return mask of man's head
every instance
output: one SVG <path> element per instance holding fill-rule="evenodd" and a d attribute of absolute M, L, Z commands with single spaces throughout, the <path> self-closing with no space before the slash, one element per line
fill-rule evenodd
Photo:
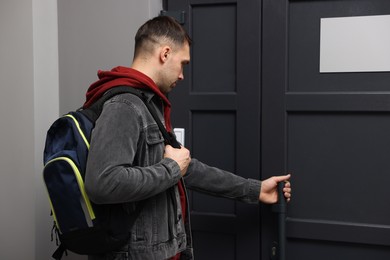
<path fill-rule="evenodd" d="M 178 47 L 182 46 L 186 41 L 191 45 L 191 40 L 184 28 L 172 18 L 167 16 L 158 16 L 148 21 L 141 26 L 138 30 L 135 36 L 135 47 L 134 58 L 143 53 L 147 52 L 151 53 L 157 45 L 166 44 L 172 45 Z"/>
<path fill-rule="evenodd" d="M 143 24 L 139 29 L 135 37 L 135 44 L 134 59 L 132 67 L 144 73 L 153 79 L 162 92 L 167 93 L 175 86 L 177 81 L 183 79 L 183 66 L 189 63 L 190 59 L 190 50 L 191 39 L 181 25 L 172 18 L 167 16 L 160 16 L 152 19 Z"/>

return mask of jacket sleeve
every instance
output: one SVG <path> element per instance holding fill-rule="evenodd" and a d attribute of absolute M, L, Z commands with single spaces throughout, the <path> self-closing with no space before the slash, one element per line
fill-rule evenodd
<path fill-rule="evenodd" d="M 246 179 L 230 172 L 219 169 L 218 168 L 209 166 L 193 158 L 184 179 L 187 187 L 190 189 L 212 195 L 233 199 L 252 204 L 259 203 L 259 198 L 261 186 L 261 181 L 252 179 Z"/>
<path fill-rule="evenodd" d="M 141 140 L 145 134 L 141 134 L 147 130 L 144 123 L 145 117 L 141 109 L 146 109 L 143 103 L 138 98 L 132 102 L 124 102 L 127 100 L 111 100 L 105 103 L 102 113 L 96 122 L 95 128 L 92 133 L 90 149 L 88 157 L 85 181 L 85 187 L 88 195 L 93 202 L 99 204 L 132 202 L 146 199 L 159 193 L 164 191 L 177 183 L 181 176 L 179 166 L 174 160 L 166 158 L 161 160 L 164 148 L 164 143 L 158 143 L 159 147 L 155 148 L 159 154 L 155 157 L 160 158 L 156 163 L 150 162 L 150 165 L 141 165 L 135 164 L 135 160 L 139 161 L 141 160 L 148 161 L 150 156 L 148 153 L 148 148 L 145 144 L 145 140 Z M 138 157 L 146 157 L 143 159 Z"/>

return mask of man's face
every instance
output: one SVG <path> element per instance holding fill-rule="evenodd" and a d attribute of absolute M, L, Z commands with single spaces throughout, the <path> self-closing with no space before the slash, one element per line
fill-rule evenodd
<path fill-rule="evenodd" d="M 161 91 L 166 94 L 170 92 L 176 85 L 178 81 L 184 79 L 183 70 L 185 65 L 189 64 L 190 60 L 190 48 L 187 42 L 180 48 L 176 47 L 177 48 L 171 50 L 167 57 L 165 64 L 164 63 L 161 79 L 159 86 Z"/>

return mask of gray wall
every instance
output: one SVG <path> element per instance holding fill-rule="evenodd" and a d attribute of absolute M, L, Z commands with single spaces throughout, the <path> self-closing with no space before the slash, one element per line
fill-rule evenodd
<path fill-rule="evenodd" d="M 1 173 L 0 178 L 0 204 L 1 208 L 0 219 L 0 259 L 18 259 L 16 258 L 8 258 L 8 252 L 15 252 L 12 254 L 22 256 L 19 245 L 24 244 L 25 255 L 34 255 L 34 233 L 34 211 L 34 185 L 35 181 L 34 170 L 34 114 L 33 55 L 32 15 L 31 0 L 2 2 L 0 8 L 0 64 L 1 94 L 0 111 L 1 115 L 0 156 Z"/>
<path fill-rule="evenodd" d="M 42 165 L 42 153 L 45 131 L 50 123 L 58 114 L 58 78 L 57 23 L 56 2 L 48 0 L 2 0 L 0 4 L 0 70 L 1 88 L 0 117 L 2 121 L 0 139 L 0 164 L 1 168 L 0 181 L 0 259 L 48 259 L 48 254 L 43 254 L 51 247 L 49 232 L 51 224 L 47 199 L 42 183 L 41 173 Z"/>
<path fill-rule="evenodd" d="M 60 97 L 60 112 L 65 113 L 72 109 L 79 106 L 84 102 L 86 90 L 92 82 L 97 80 L 96 74 L 98 69 L 107 70 L 119 65 L 126 66 L 130 66 L 133 55 L 133 39 L 137 29 L 143 23 L 149 18 L 156 16 L 162 8 L 162 0 L 117 0 L 113 1 L 97 0 L 64 0 L 58 2 L 59 40 Z"/>
<path fill-rule="evenodd" d="M 64 0 L 60 1 L 46 0 L 0 0 L 0 86 L 1 90 L 0 105 L 1 130 L 0 139 L 0 242 L 0 259 L 9 260 L 49 259 L 55 247 L 50 240 L 50 232 L 52 221 L 45 189 L 42 182 L 42 153 L 47 129 L 58 115 L 82 105 L 85 91 L 89 84 L 96 79 L 96 69 L 108 69 L 117 65 L 130 65 L 133 49 L 132 40 L 134 32 L 143 21 L 157 15 L 162 5 L 161 0 L 117 0 L 113 1 L 97 0 Z M 70 255 L 64 259 L 85 259 L 85 257 Z"/>

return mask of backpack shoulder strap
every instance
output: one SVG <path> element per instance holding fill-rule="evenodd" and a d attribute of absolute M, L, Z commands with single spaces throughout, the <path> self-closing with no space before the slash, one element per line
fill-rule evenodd
<path fill-rule="evenodd" d="M 148 101 L 148 99 L 144 92 L 139 89 L 127 86 L 120 86 L 113 88 L 107 92 L 98 100 L 94 103 L 88 108 L 80 111 L 85 115 L 93 122 L 95 122 L 102 112 L 103 106 L 106 101 L 119 94 L 128 93 L 134 94 L 140 98 L 144 103 L 148 109 L 152 116 L 156 122 L 161 132 L 166 143 L 170 145 L 175 148 L 180 149 L 181 147 L 180 143 L 176 139 L 172 133 L 167 131 L 159 118 L 155 109 Z"/>
<path fill-rule="evenodd" d="M 102 111 L 105 102 L 115 96 L 120 94 L 127 93 L 131 93 L 140 97 L 141 95 L 141 91 L 137 89 L 131 87 L 125 86 L 119 86 L 114 88 L 113 88 L 105 93 L 103 96 L 96 101 L 89 107 L 85 109 L 81 109 L 80 112 L 87 116 L 91 122 L 95 122 L 100 115 Z"/>

